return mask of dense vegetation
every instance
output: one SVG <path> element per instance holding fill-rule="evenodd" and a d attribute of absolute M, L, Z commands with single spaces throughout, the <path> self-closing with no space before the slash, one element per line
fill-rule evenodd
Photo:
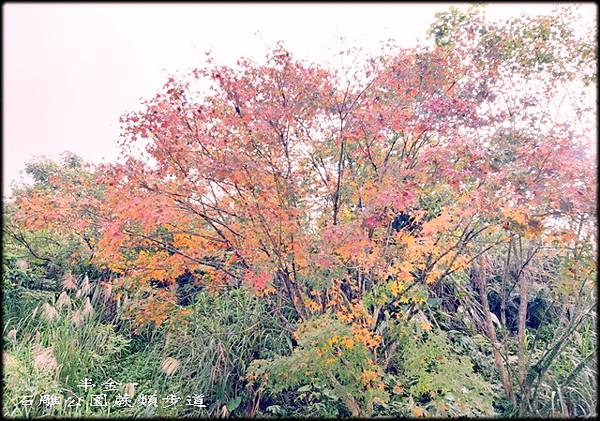
<path fill-rule="evenodd" d="M 595 137 L 594 112 L 586 107 L 590 90 L 596 84 L 596 48 L 593 33 L 574 29 L 572 10 L 563 8 L 551 16 L 517 18 L 504 22 L 487 22 L 476 7 L 464 12 L 453 9 L 439 15 L 431 27 L 432 45 L 400 50 L 387 44 L 385 52 L 349 69 L 327 69 L 299 61 L 278 45 L 262 65 L 241 59 L 236 69 L 209 63 L 186 77 L 173 78 L 139 111 L 123 116 L 122 163 L 94 166 L 67 152 L 59 161 L 40 159 L 26 165 L 31 181 L 14 187 L 13 198 L 3 204 L 3 414 L 10 416 L 326 416 L 592 416 L 597 413 L 596 258 L 597 237 L 595 159 L 590 152 Z"/>

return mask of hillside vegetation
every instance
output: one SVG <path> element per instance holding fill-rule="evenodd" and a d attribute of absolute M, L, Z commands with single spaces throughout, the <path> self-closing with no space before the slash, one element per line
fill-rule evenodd
<path fill-rule="evenodd" d="M 93 165 L 68 152 L 60 160 L 35 159 L 24 169 L 32 181 L 14 186 L 12 198 L 3 204 L 3 414 L 12 417 L 66 416 L 155 417 L 410 417 L 483 416 L 587 417 L 597 415 L 596 274 L 597 252 L 595 118 L 589 95 L 596 84 L 596 41 L 593 32 L 576 29 L 572 9 L 562 8 L 552 15 L 488 22 L 477 7 L 462 11 L 452 8 L 432 22 L 430 44 L 403 50 L 387 43 L 379 56 L 349 50 L 339 53 L 352 67 L 331 69 L 299 60 L 279 44 L 259 63 L 241 58 L 236 67 L 220 66 L 208 56 L 206 66 L 172 79 L 139 109 L 123 116 L 120 163 Z"/>

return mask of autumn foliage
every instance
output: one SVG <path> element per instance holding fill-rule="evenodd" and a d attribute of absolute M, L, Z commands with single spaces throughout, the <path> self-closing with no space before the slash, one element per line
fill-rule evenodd
<path fill-rule="evenodd" d="M 246 283 L 275 306 L 275 313 L 294 331 L 282 308 L 290 305 L 299 322 L 326 313 L 351 326 L 344 336 L 336 337 L 347 350 L 356 342 L 371 350 L 381 345 L 380 325 L 394 304 L 412 311 L 422 307 L 455 274 L 488 268 L 486 259 L 523 241 L 554 250 L 569 250 L 594 241 L 596 201 L 595 163 L 589 152 L 593 138 L 585 121 L 576 124 L 557 98 L 567 87 L 571 105 L 585 103 L 583 83 L 594 59 L 572 32 L 558 38 L 559 24 L 546 18 L 532 19 L 513 32 L 486 24 L 474 15 L 465 21 L 448 15 L 433 27 L 434 45 L 400 50 L 390 45 L 383 53 L 350 70 L 326 68 L 299 60 L 282 46 L 276 46 L 260 64 L 243 58 L 233 67 L 216 65 L 208 56 L 207 64 L 185 77 L 171 78 L 142 109 L 122 116 L 122 163 L 90 169 L 78 178 L 49 179 L 52 189 L 32 189 L 16 199 L 16 220 L 32 229 L 42 228 L 80 235 L 93 250 L 92 262 L 113 274 L 116 289 L 132 296 L 132 314 L 139 323 L 163 321 L 182 316 L 176 297 L 177 280 L 188 273 L 197 284 L 216 291 Z M 580 54 L 577 67 L 565 52 Z"/>

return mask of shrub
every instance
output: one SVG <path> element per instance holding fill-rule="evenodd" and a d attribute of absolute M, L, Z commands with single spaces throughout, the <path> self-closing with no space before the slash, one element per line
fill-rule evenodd
<path fill-rule="evenodd" d="M 328 316 L 322 316 L 310 320 L 299 326 L 297 333 L 298 345 L 290 356 L 277 356 L 271 359 L 256 360 L 251 364 L 248 377 L 258 388 L 259 393 L 263 393 L 268 397 L 266 411 L 282 415 L 325 416 L 367 416 L 371 414 L 375 405 L 384 402 L 389 398 L 382 381 L 383 370 L 377 364 L 372 353 L 363 342 L 357 340 L 351 326 Z"/>
<path fill-rule="evenodd" d="M 493 388 L 479 373 L 474 371 L 470 358 L 454 352 L 445 332 L 433 329 L 428 323 L 404 322 L 395 322 L 389 330 L 399 344 L 397 352 L 393 354 L 389 368 L 390 372 L 395 373 L 395 379 L 399 387 L 392 400 L 392 407 L 394 402 L 405 403 L 404 409 L 411 412 L 397 415 L 460 416 L 489 416 L 494 414 L 492 403 Z M 396 405 L 398 409 L 403 405 Z"/>

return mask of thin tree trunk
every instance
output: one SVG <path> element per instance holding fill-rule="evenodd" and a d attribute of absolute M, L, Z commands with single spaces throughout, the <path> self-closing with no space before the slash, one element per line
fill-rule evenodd
<path fill-rule="evenodd" d="M 500 305 L 501 309 L 500 314 L 500 318 L 501 324 L 504 329 L 507 329 L 506 316 L 506 302 L 507 300 L 506 281 L 508 274 L 510 262 L 511 254 L 511 247 L 509 243 L 506 264 L 505 262 L 505 267 L 504 272 L 502 278 L 501 292 L 500 299 L 501 300 Z"/>
<path fill-rule="evenodd" d="M 337 174 L 336 189 L 334 193 L 333 200 L 333 225 L 337 225 L 338 220 L 340 191 L 343 173 L 344 148 L 345 144 L 343 137 L 341 140 L 340 152 L 337 167 Z"/>
<path fill-rule="evenodd" d="M 514 405 L 516 401 L 512 388 L 511 383 L 502 360 L 499 348 L 500 348 L 493 322 L 492 321 L 487 294 L 487 286 L 485 280 L 480 275 L 478 265 L 474 264 L 472 273 L 476 283 L 479 287 L 488 338 L 491 341 L 495 365 L 499 373 L 504 390 L 507 396 Z"/>
<path fill-rule="evenodd" d="M 358 403 L 354 398 L 347 390 L 344 386 L 342 386 L 332 373 L 328 373 L 328 377 L 332 384 L 334 389 L 340 397 L 342 401 L 350 412 L 352 417 L 361 417 L 361 409 Z"/>
<path fill-rule="evenodd" d="M 519 292 L 520 298 L 520 302 L 518 316 L 519 320 L 518 329 L 518 377 L 520 388 L 523 394 L 521 400 L 525 405 L 529 398 L 529 387 L 525 384 L 526 380 L 526 351 L 525 347 L 526 323 L 528 298 L 527 293 L 527 282 L 528 276 L 525 274 L 521 274 L 519 282 L 520 282 Z M 521 410 L 525 406 L 521 405 Z"/>

